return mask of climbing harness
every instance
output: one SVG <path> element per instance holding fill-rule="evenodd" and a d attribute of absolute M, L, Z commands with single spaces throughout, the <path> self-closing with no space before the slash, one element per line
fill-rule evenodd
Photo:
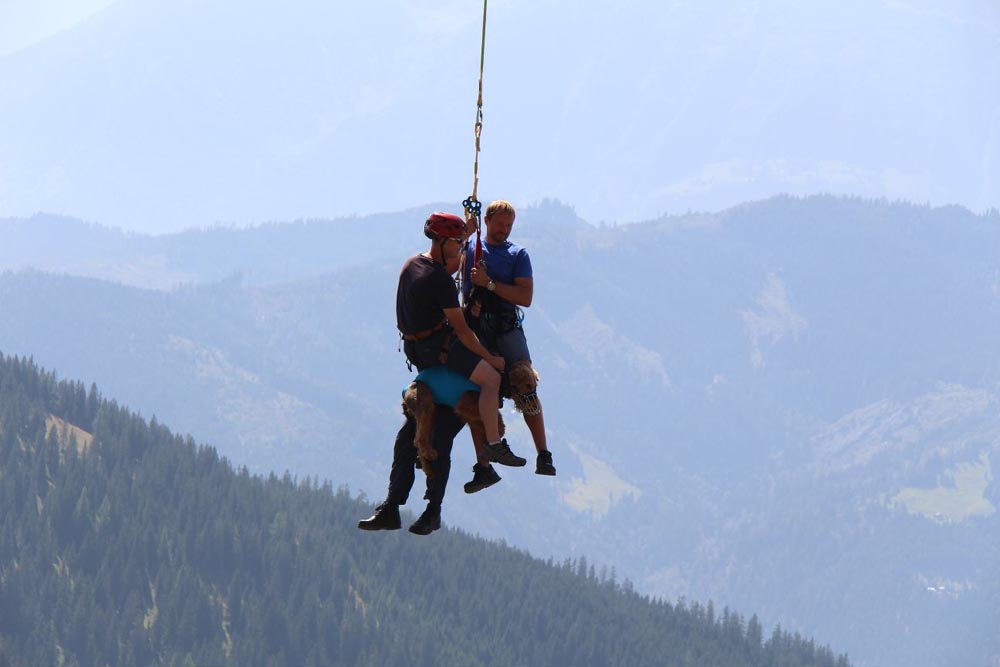
<path fill-rule="evenodd" d="M 447 320 L 443 320 L 430 329 L 412 334 L 406 334 L 400 333 L 401 340 L 406 341 L 419 341 L 427 338 L 444 329 L 447 325 Z"/>
<path fill-rule="evenodd" d="M 519 306 L 513 310 L 492 310 L 486 307 L 481 315 L 482 320 L 488 329 L 495 335 L 502 335 L 508 333 L 514 329 L 521 329 L 524 318 L 524 312 Z"/>

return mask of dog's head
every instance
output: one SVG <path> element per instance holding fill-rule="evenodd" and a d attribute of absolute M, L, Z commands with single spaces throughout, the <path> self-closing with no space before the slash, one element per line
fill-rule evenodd
<path fill-rule="evenodd" d="M 527 360 L 515 363 L 508 373 L 511 394 L 517 409 L 527 415 L 535 415 L 541 413 L 541 407 L 537 394 L 537 386 L 540 378 Z"/>

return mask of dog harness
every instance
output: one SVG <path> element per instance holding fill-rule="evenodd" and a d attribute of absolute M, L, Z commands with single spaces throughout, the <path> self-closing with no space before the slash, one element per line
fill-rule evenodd
<path fill-rule="evenodd" d="M 462 396 L 465 392 L 473 391 L 477 393 L 481 388 L 467 379 L 444 366 L 434 366 L 420 371 L 414 380 L 422 382 L 430 388 L 434 396 L 434 402 L 454 409 Z M 408 387 L 403 389 L 404 393 Z"/>

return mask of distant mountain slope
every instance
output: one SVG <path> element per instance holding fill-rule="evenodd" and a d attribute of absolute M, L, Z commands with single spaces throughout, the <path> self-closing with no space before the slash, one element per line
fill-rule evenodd
<path fill-rule="evenodd" d="M 362 269 L 376 260 L 392 261 L 414 251 L 414 242 L 427 215 L 434 210 L 461 211 L 460 204 L 437 202 L 404 211 L 329 220 L 303 220 L 292 223 L 272 223 L 240 229 L 222 226 L 154 236 L 125 232 L 71 218 L 44 214 L 23 218 L 0 218 L 0 269 L 16 270 L 30 267 L 43 270 L 104 279 L 145 288 L 168 289 L 191 283 L 215 282 L 239 276 L 242 281 L 251 284 L 283 282 L 321 275 L 343 268 Z M 569 229 L 586 227 L 571 208 L 554 201 L 543 201 L 518 213 L 519 226 L 541 224 Z"/>
<path fill-rule="evenodd" d="M 61 382 L 29 361 L 0 355 L 0 502 L 4 508 L 0 546 L 0 662 L 11 667 L 46 664 L 135 666 L 153 664 L 273 665 L 277 667 L 356 665 L 630 665 L 847 667 L 847 660 L 807 639 L 776 630 L 766 641 L 756 615 L 748 621 L 732 611 L 652 600 L 587 567 L 586 559 L 555 566 L 511 549 L 446 530 L 426 540 L 407 534 L 361 534 L 352 524 L 371 508 L 324 483 L 253 476 L 155 422 L 148 423 L 78 383 Z M 93 434 L 88 446 L 81 448 L 80 433 Z"/>
<path fill-rule="evenodd" d="M 1000 384 L 1000 217 L 938 207 L 816 196 L 808 199 L 777 198 L 711 214 L 693 214 L 616 227 L 582 225 L 567 208 L 537 209 L 518 219 L 514 236 L 532 251 L 537 297 L 526 319 L 559 476 L 552 481 L 512 470 L 489 492 L 466 497 L 458 487 L 472 462 L 467 439 L 460 437 L 445 517 L 451 524 L 559 559 L 584 555 L 631 578 L 640 590 L 758 609 L 764 619 L 791 630 L 823 632 L 861 664 L 915 667 L 955 664 L 988 667 L 1000 653 L 992 628 L 999 590 L 992 544 L 1000 543 L 997 482 Z M 401 258 L 423 247 L 417 220 L 400 224 L 400 255 L 389 259 L 372 243 L 357 242 L 351 265 L 321 258 L 291 240 L 335 229 L 334 223 L 289 226 L 286 245 L 280 225 L 266 230 L 216 230 L 196 273 L 210 277 L 212 262 L 239 269 L 267 255 L 244 251 L 260 233 L 294 265 L 302 251 L 302 275 L 280 283 L 234 279 L 168 291 L 141 290 L 89 279 L 21 271 L 0 277 L 0 349 L 25 354 L 101 384 L 109 393 L 218 447 L 224 455 L 258 469 L 322 475 L 378 498 L 384 491 L 391 439 L 399 422 L 398 392 L 409 377 L 398 352 L 391 304 Z M 528 435 L 512 412 L 514 448 L 527 449 Z M 183 248 L 199 235 L 168 238 Z M 349 234 L 363 234 L 365 221 L 355 220 Z"/>

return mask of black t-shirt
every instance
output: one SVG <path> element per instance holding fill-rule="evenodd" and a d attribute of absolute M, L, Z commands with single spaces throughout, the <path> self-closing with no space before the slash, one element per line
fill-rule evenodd
<path fill-rule="evenodd" d="M 397 292 L 397 327 L 405 335 L 415 334 L 433 329 L 445 318 L 444 309 L 459 307 L 458 292 L 454 281 L 442 265 L 423 255 L 418 255 L 411 258 L 404 264 L 400 274 Z"/>

